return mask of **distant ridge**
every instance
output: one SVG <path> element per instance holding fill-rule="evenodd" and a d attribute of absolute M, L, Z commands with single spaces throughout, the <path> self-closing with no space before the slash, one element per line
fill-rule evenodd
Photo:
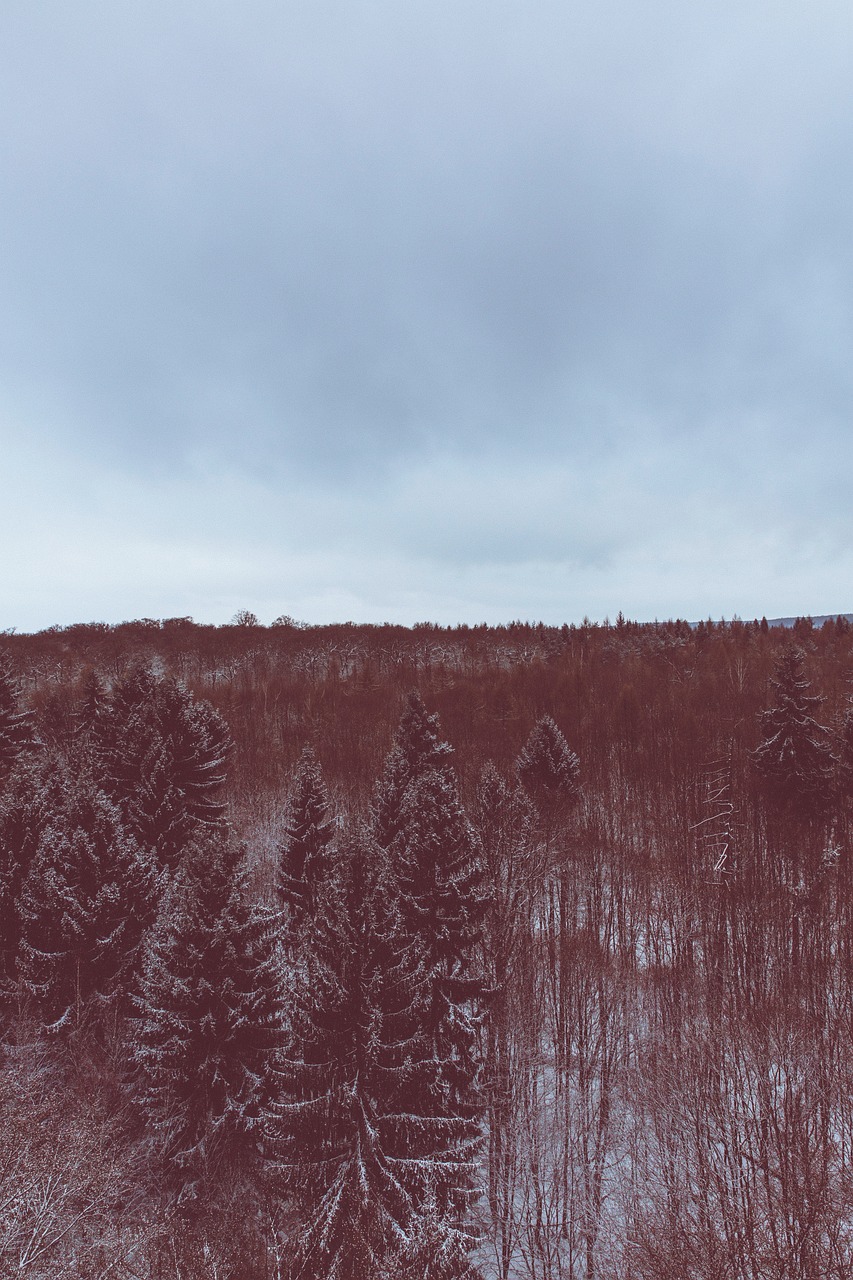
<path fill-rule="evenodd" d="M 853 624 L 853 613 L 843 613 L 841 614 L 819 615 L 804 615 L 766 619 L 767 625 L 773 627 L 793 628 L 797 622 L 803 619 L 808 619 L 814 627 L 818 628 L 827 622 L 833 623 L 839 618 Z M 733 620 L 748 621 L 750 619 L 741 619 L 736 614 Z M 699 624 L 691 621 L 690 626 L 695 629 Z M 721 618 L 720 623 L 725 624 L 726 620 Z"/>
<path fill-rule="evenodd" d="M 841 613 L 843 614 L 819 615 L 800 615 L 810 619 L 814 626 L 818 627 L 823 625 L 826 622 L 835 622 L 839 617 L 849 622 L 853 623 L 853 613 Z M 783 618 L 767 619 L 768 625 L 772 627 L 779 626 L 789 628 L 793 627 L 798 620 L 798 617 L 781 617 Z"/>

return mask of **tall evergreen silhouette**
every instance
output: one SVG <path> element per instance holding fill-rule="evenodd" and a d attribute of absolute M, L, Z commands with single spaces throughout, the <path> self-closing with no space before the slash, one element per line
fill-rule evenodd
<path fill-rule="evenodd" d="M 166 1187 L 181 1201 L 192 1201 L 224 1182 L 255 1175 L 260 1167 L 275 1058 L 282 1044 L 284 1012 L 279 966 L 269 920 L 251 903 L 242 851 L 221 835 L 192 845 L 184 857 L 146 944 L 136 1005 L 134 1058 L 137 1066 L 131 1093 L 133 1103 L 147 1125 L 156 1163 Z"/>
<path fill-rule="evenodd" d="M 463 811 L 451 769 L 428 770 L 410 782 L 404 797 L 398 833 L 391 848 L 391 862 L 397 883 L 404 926 L 419 947 L 428 981 L 429 1007 L 427 1026 L 436 1056 L 442 1062 L 447 1099 L 444 1106 L 473 1118 L 479 1114 L 476 1011 L 486 989 L 476 958 L 486 906 L 481 855 L 472 828 Z"/>
<path fill-rule="evenodd" d="M 219 824 L 225 812 L 220 794 L 226 778 L 226 765 L 232 744 L 225 721 L 206 703 L 198 702 L 174 679 L 158 679 L 148 667 L 139 666 L 120 682 L 104 705 L 96 689 L 90 689 L 83 710 L 89 728 L 93 767 L 103 787 L 119 806 L 127 826 L 142 845 L 153 851 L 161 865 L 174 867 L 193 837 Z"/>
<path fill-rule="evenodd" d="M 519 756 L 516 766 L 518 779 L 527 792 L 541 804 L 564 806 L 574 804 L 580 792 L 580 763 L 577 756 L 569 747 L 564 735 L 550 716 L 543 716 L 536 723 Z"/>
<path fill-rule="evenodd" d="M 42 1024 L 57 1032 L 101 1025 L 110 1012 L 117 1013 L 126 1007 L 141 936 L 153 913 L 157 887 L 153 865 L 122 825 L 118 809 L 85 778 L 74 783 L 62 807 L 52 814 L 43 829 L 19 898 L 20 937 L 18 973 L 22 986 Z"/>
<path fill-rule="evenodd" d="M 406 790 L 412 781 L 428 771 L 442 772 L 451 766 L 452 746 L 442 739 L 438 717 L 427 712 L 419 692 L 410 692 L 381 776 L 375 789 L 371 809 L 374 835 L 382 847 L 388 847 L 399 831 Z"/>
<path fill-rule="evenodd" d="M 72 786 L 71 778 L 60 759 L 37 755 L 18 762 L 0 802 L 0 989 L 7 1000 L 11 999 L 15 978 L 20 936 L 19 899 L 46 827 L 64 811 Z"/>
<path fill-rule="evenodd" d="M 8 658 L 0 658 L 0 786 L 8 778 L 20 754 L 33 744 L 33 718 L 30 712 L 21 708 L 19 685 L 13 674 Z"/>
<path fill-rule="evenodd" d="M 344 850 L 335 873 L 328 881 L 309 934 L 304 967 L 295 984 L 292 1040 L 283 1066 L 278 1148 L 287 1188 L 299 1204 L 303 1225 L 292 1275 L 319 1280 L 365 1280 L 372 1276 L 400 1274 L 434 1206 L 441 1203 L 441 1238 L 464 1259 L 468 1242 L 461 1226 L 471 1193 L 478 1130 L 467 1120 L 441 1108 L 443 1063 L 436 1057 L 428 1028 L 430 992 L 419 945 L 402 926 L 394 884 L 380 849 L 363 834 Z"/>
<path fill-rule="evenodd" d="M 285 833 L 279 852 L 276 889 L 280 900 L 289 908 L 288 934 L 298 932 L 305 917 L 313 915 L 319 890 L 330 869 L 331 849 L 335 826 L 330 810 L 328 793 L 317 758 L 311 748 L 304 748 L 296 771 Z"/>
<path fill-rule="evenodd" d="M 811 684 L 805 674 L 803 651 L 794 644 L 786 644 L 778 658 L 770 683 L 775 695 L 774 705 L 762 713 L 759 721 L 762 739 L 754 754 L 754 764 L 771 804 L 779 811 L 791 817 L 807 820 L 825 817 L 832 805 L 835 761 L 829 731 L 814 718 L 823 700 L 811 692 Z"/>

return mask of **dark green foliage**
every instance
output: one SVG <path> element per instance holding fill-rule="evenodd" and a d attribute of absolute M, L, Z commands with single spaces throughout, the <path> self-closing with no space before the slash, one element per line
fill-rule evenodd
<path fill-rule="evenodd" d="M 473 831 L 464 813 L 451 772 L 430 770 L 411 781 L 405 795 L 397 837 L 391 851 L 405 929 L 421 950 L 429 985 L 430 1006 L 426 1025 L 437 1056 L 445 1063 L 445 1084 L 455 1109 L 473 1115 L 478 1114 L 476 1025 L 471 1011 L 484 995 L 484 982 L 475 967 L 475 951 L 480 940 L 486 906 L 482 867 Z"/>
<path fill-rule="evenodd" d="M 573 804 L 578 797 L 580 788 L 580 766 L 578 758 L 570 749 L 563 734 L 550 716 L 544 716 L 537 721 L 519 757 L 516 767 L 519 780 L 526 790 L 539 801 Z"/>
<path fill-rule="evenodd" d="M 428 714 L 418 691 L 411 691 L 381 777 L 375 789 L 372 807 L 373 831 L 379 843 L 386 848 L 398 833 L 406 789 L 415 778 L 430 770 L 441 772 L 450 767 L 452 747 L 440 738 L 441 730 L 437 716 Z"/>
<path fill-rule="evenodd" d="M 289 910 L 289 933 L 297 931 L 305 915 L 313 916 L 319 889 L 329 871 L 331 863 L 330 845 L 334 835 L 335 823 L 329 816 L 329 799 L 318 761 L 309 747 L 302 753 L 296 773 L 289 811 L 285 838 L 279 852 L 277 893 Z"/>
<path fill-rule="evenodd" d="M 468 1204 L 478 1132 L 467 1120 L 442 1111 L 443 1064 L 434 1054 L 427 1027 L 431 992 L 418 947 L 401 927 L 393 884 L 379 848 L 365 837 L 351 843 L 327 887 L 309 935 L 304 967 L 295 984 L 293 1034 L 281 1077 L 285 1100 L 280 1112 L 280 1154 L 287 1187 L 299 1206 L 304 1226 L 293 1274 L 325 1280 L 357 1280 L 387 1273 L 405 1254 L 429 1205 L 441 1202 L 445 1231 L 451 1230 L 448 1212 L 461 1220 Z"/>
<path fill-rule="evenodd" d="M 147 668 L 139 667 L 118 685 L 105 706 L 95 685 L 89 690 L 83 713 L 90 737 L 94 768 L 105 789 L 120 807 L 126 823 L 140 843 L 154 852 L 160 864 L 173 868 L 194 835 L 219 824 L 225 811 L 219 796 L 226 777 L 226 762 L 232 745 L 225 721 L 207 704 L 196 702 L 176 680 L 160 680 Z"/>
<path fill-rule="evenodd" d="M 13 676 L 8 661 L 0 659 L 0 785 L 4 782 L 11 772 L 16 760 L 22 752 L 33 745 L 32 714 L 21 709 L 18 684 Z"/>
<path fill-rule="evenodd" d="M 85 738 L 99 739 L 102 731 L 102 724 L 109 711 L 109 699 L 102 680 L 96 671 L 90 669 L 83 676 L 81 693 L 77 707 L 77 728 L 80 735 Z"/>
<path fill-rule="evenodd" d="M 122 825 L 117 808 L 89 782 L 80 781 L 70 790 L 44 827 L 18 901 L 20 928 L 18 975 L 24 992 L 41 1024 L 55 1031 L 102 1025 L 109 1014 L 115 1015 L 125 1009 L 141 936 L 153 913 L 157 884 L 151 864 Z"/>
<path fill-rule="evenodd" d="M 34 731 L 39 744 L 52 754 L 70 757 L 73 753 L 77 728 L 74 697 L 67 688 L 52 689 L 41 701 L 34 717 L 35 724 Z"/>
<path fill-rule="evenodd" d="M 392 864 L 395 868 L 407 927 L 413 936 L 422 940 L 429 964 L 449 970 L 468 956 L 480 937 L 480 923 L 483 915 L 482 876 L 474 834 L 462 808 L 454 778 L 449 772 L 440 773 L 433 770 L 425 773 L 411 783 L 404 797 L 398 836 L 392 848 Z"/>
<path fill-rule="evenodd" d="M 475 1125 L 483 1111 L 479 1092 L 476 1019 L 484 993 L 484 982 L 474 963 L 485 910 L 482 870 L 475 838 L 460 803 L 455 775 L 450 762 L 451 748 L 442 739 L 438 717 L 427 713 L 418 693 L 410 694 L 374 803 L 374 828 L 390 841 L 388 848 L 404 929 L 420 951 L 427 981 L 428 998 L 424 1026 L 437 1061 L 441 1062 L 441 1097 L 430 1102 L 436 1115 L 463 1115 Z"/>
<path fill-rule="evenodd" d="M 0 983 L 7 999 L 11 998 L 19 945 L 20 925 L 18 906 L 21 889 L 34 859 L 44 830 L 63 811 L 72 783 L 60 761 L 38 756 L 21 762 L 13 773 L 0 803 Z"/>
<path fill-rule="evenodd" d="M 166 680 L 159 686 L 157 699 L 160 732 L 169 744 L 169 761 L 172 778 L 182 797 L 190 819 L 197 827 L 213 827 L 223 819 L 226 806 L 220 795 L 227 778 L 227 760 L 234 747 L 225 720 L 206 702 L 194 700 L 178 681 Z"/>
<path fill-rule="evenodd" d="M 263 1133 L 272 1085 L 272 1065 L 282 1042 L 283 1008 L 280 974 L 269 922 L 249 901 L 242 853 L 222 835 L 191 846 L 164 901 L 159 919 L 146 944 L 137 1007 L 134 1056 L 137 1068 L 132 1087 L 133 1104 L 146 1123 L 165 1184 L 181 1201 L 190 1201 L 243 1175 L 254 1175 L 260 1166 Z"/>
<path fill-rule="evenodd" d="M 508 785 L 491 762 L 487 762 L 480 773 L 472 814 L 488 884 L 487 901 L 488 957 L 493 962 L 500 956 L 504 965 L 508 963 L 510 954 L 519 941 L 518 934 L 528 915 L 531 901 L 541 886 L 546 870 L 544 851 L 536 836 L 536 814 L 532 802 L 522 787 Z"/>
<path fill-rule="evenodd" d="M 387 1274 L 388 1280 L 483 1280 L 482 1273 L 472 1264 L 470 1256 L 473 1240 L 472 1236 L 462 1228 L 451 1225 L 433 1205 L 428 1205 L 422 1214 L 411 1238 L 395 1262 L 394 1269 Z"/>
<path fill-rule="evenodd" d="M 813 716 L 823 699 L 810 693 L 811 685 L 804 672 L 804 656 L 801 648 L 788 644 L 782 651 L 777 661 L 771 685 L 775 693 L 775 704 L 760 715 L 760 723 L 763 739 L 754 754 L 754 764 L 771 804 L 792 817 L 808 820 L 826 816 L 832 805 L 835 762 L 829 733 Z"/>

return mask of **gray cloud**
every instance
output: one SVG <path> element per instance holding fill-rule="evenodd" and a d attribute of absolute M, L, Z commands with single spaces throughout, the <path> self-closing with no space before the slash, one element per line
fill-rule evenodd
<path fill-rule="evenodd" d="M 301 563 L 319 584 L 305 606 L 428 613 L 433 607 L 567 615 L 594 611 L 681 612 L 817 611 L 851 605 L 824 597 L 849 526 L 845 508 L 847 412 L 851 399 L 851 93 L 845 60 L 853 19 L 841 3 L 692 7 L 664 0 L 640 7 L 616 0 L 578 10 L 560 4 L 330 3 L 296 11 L 259 0 L 240 6 L 178 2 L 137 7 L 9 1 L 0 17 L 0 158 L 7 194 L 0 206 L 0 404 L 7 434 L 27 437 L 17 464 L 34 515 L 41 512 L 51 455 L 66 459 L 54 506 L 87 549 L 75 589 L 108 613 L 123 572 L 97 546 L 158 545 L 146 612 L 163 613 L 156 592 L 192 595 L 200 615 L 223 605 L 228 574 L 272 602 L 248 565 L 266 563 L 269 582 Z M 776 589 L 779 605 L 744 599 Z M 741 580 L 717 569 L 732 558 Z"/>

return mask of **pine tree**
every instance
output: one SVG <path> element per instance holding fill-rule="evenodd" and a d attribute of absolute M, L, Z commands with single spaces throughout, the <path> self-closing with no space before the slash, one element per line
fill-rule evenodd
<path fill-rule="evenodd" d="M 540 803 L 563 806 L 572 804 L 578 799 L 580 788 L 580 764 L 577 756 L 570 749 L 563 734 L 551 717 L 543 716 L 536 723 L 518 759 L 516 768 L 519 781 L 532 797 Z"/>
<path fill-rule="evenodd" d="M 33 744 L 32 713 L 20 709 L 18 684 L 13 675 L 8 659 L 0 658 L 0 785 L 8 778 L 19 755 Z"/>
<path fill-rule="evenodd" d="M 462 809 L 454 777 L 449 769 L 442 772 L 430 770 L 412 780 L 405 794 L 398 833 L 391 850 L 405 927 L 420 948 L 428 979 L 430 1000 L 427 1027 L 435 1051 L 445 1065 L 445 1085 L 453 1111 L 477 1117 L 481 1107 L 476 1081 L 478 1076 L 476 1022 L 472 1012 L 486 993 L 482 975 L 476 971 L 475 952 L 481 937 L 486 904 L 482 866 L 474 833 Z"/>
<path fill-rule="evenodd" d="M 428 1203 L 420 1215 L 412 1235 L 389 1271 L 385 1273 L 387 1280 L 483 1280 L 482 1274 L 470 1259 L 472 1237 L 466 1230 L 450 1223 L 434 1203 Z"/>
<path fill-rule="evenodd" d="M 65 809 L 72 786 L 71 778 L 60 759 L 39 756 L 25 758 L 19 762 L 10 779 L 0 806 L 0 986 L 8 1000 L 14 986 L 20 934 L 19 899 L 45 829 Z"/>
<path fill-rule="evenodd" d="M 157 922 L 146 943 L 137 1005 L 134 1057 L 137 1069 L 130 1089 L 133 1104 L 146 1123 L 164 1183 L 180 1202 L 193 1202 L 204 1193 L 258 1173 L 262 1158 L 262 1141 L 270 1097 L 273 1064 L 282 1044 L 284 1012 L 280 972 L 269 920 L 249 901 L 245 864 L 241 851 L 221 835 L 190 846 L 167 894 Z"/>
<path fill-rule="evenodd" d="M 753 756 L 756 770 L 773 805 L 789 816 L 806 820 L 819 819 L 827 815 L 832 805 L 834 759 L 829 733 L 815 718 L 814 713 L 823 700 L 810 692 L 811 685 L 804 673 L 804 654 L 796 645 L 786 644 L 779 657 L 770 683 L 775 692 L 775 704 L 760 715 L 760 726 L 763 737 Z"/>
<path fill-rule="evenodd" d="M 130 829 L 143 846 L 151 850 L 161 866 L 173 868 L 192 839 L 195 827 L 183 794 L 177 783 L 170 743 L 155 732 L 145 744 L 145 751 L 140 753 L 138 777 L 123 797 L 122 810 Z"/>
<path fill-rule="evenodd" d="M 122 826 L 117 808 L 89 782 L 81 779 L 67 797 L 65 807 L 51 814 L 40 836 L 38 847 L 19 896 L 20 942 L 17 971 L 24 990 L 43 1025 L 55 1031 L 72 1031 L 91 1024 L 102 1026 L 109 1011 L 118 1014 L 126 1007 L 141 936 L 153 912 L 157 886 L 152 866 Z"/>
<path fill-rule="evenodd" d="M 116 687 L 106 706 L 99 705 L 97 690 L 91 692 L 88 719 L 94 767 L 103 787 L 119 806 L 130 831 L 143 846 L 152 850 L 162 866 L 174 867 L 193 837 L 220 824 L 226 809 L 219 796 L 226 778 L 226 763 L 232 744 L 225 721 L 206 703 L 198 702 L 175 680 L 159 680 L 146 666 L 138 667 Z"/>
<path fill-rule="evenodd" d="M 222 820 L 227 809 L 220 795 L 227 779 L 227 761 L 233 749 L 233 743 L 226 723 L 208 702 L 195 700 L 181 684 L 174 680 L 165 680 L 158 688 L 158 714 L 160 731 L 169 743 L 171 772 L 182 797 L 189 817 L 196 829 L 216 827 Z"/>
<path fill-rule="evenodd" d="M 328 881 L 310 932 L 304 968 L 295 985 L 292 1041 L 282 1071 L 283 1100 L 279 1118 L 279 1151 L 287 1187 L 301 1209 L 303 1228 L 292 1275 L 321 1280 L 362 1280 L 396 1272 L 413 1247 L 431 1206 L 441 1201 L 444 1235 L 464 1239 L 461 1223 L 470 1199 L 478 1132 L 468 1119 L 441 1113 L 442 1064 L 434 1055 L 426 1028 L 430 993 L 418 946 L 401 927 L 394 886 L 379 848 L 366 837 L 359 837 L 343 851 L 335 873 Z"/>
<path fill-rule="evenodd" d="M 61 687 L 50 691 L 41 701 L 34 719 L 34 735 L 41 746 L 53 754 L 69 758 L 74 754 L 76 731 L 77 727 L 76 722 L 74 698 L 67 687 Z"/>
<path fill-rule="evenodd" d="M 451 767 L 452 747 L 442 739 L 438 717 L 427 712 L 419 693 L 413 690 L 409 696 L 381 777 L 375 790 L 372 806 L 373 832 L 380 845 L 387 848 L 398 833 L 405 794 L 410 782 L 431 769 L 441 773 Z"/>
<path fill-rule="evenodd" d="M 85 673 L 82 679 L 82 686 L 76 713 L 78 732 L 84 736 L 93 735 L 98 737 L 101 724 L 109 706 L 109 700 L 102 680 L 96 671 L 90 667 Z"/>
<path fill-rule="evenodd" d="M 479 1079 L 478 1025 L 486 987 L 475 961 L 485 909 L 482 868 L 474 835 L 460 804 L 449 744 L 443 741 L 437 716 L 428 714 L 418 694 L 410 695 L 384 774 L 376 791 L 373 812 L 375 832 L 386 841 L 404 928 L 421 955 L 427 989 L 423 1028 L 437 1066 L 436 1085 L 429 1097 L 411 1097 L 410 1107 L 468 1126 L 469 1140 L 478 1134 L 484 1108 Z M 439 1198 L 439 1210 L 443 1220 L 453 1221 L 452 1201 Z"/>
<path fill-rule="evenodd" d="M 531 800 L 520 785 L 509 786 L 489 761 L 482 769 L 478 782 L 473 811 L 473 820 L 481 850 L 488 884 L 487 937 L 486 955 L 496 983 L 503 987 L 513 953 L 522 937 L 529 933 L 531 907 L 541 890 L 547 874 L 548 860 L 541 841 L 537 839 L 535 811 Z"/>
<path fill-rule="evenodd" d="M 105 705 L 100 699 L 96 676 L 86 691 L 81 711 L 89 732 L 94 773 L 103 789 L 118 806 L 128 827 L 142 844 L 152 849 L 156 846 L 158 831 L 152 828 L 152 815 L 159 807 L 151 797 L 152 775 L 164 747 L 157 711 L 157 679 L 149 668 L 140 665 L 115 686 Z M 160 780 L 158 775 L 152 784 L 156 787 Z"/>
<path fill-rule="evenodd" d="M 289 934 L 297 932 L 305 916 L 313 916 L 319 888 L 329 872 L 331 864 L 331 846 L 335 824 L 329 816 L 329 798 L 318 761 L 310 748 L 304 749 L 297 767 L 284 840 L 279 851 L 277 890 L 279 897 L 290 910 Z"/>

